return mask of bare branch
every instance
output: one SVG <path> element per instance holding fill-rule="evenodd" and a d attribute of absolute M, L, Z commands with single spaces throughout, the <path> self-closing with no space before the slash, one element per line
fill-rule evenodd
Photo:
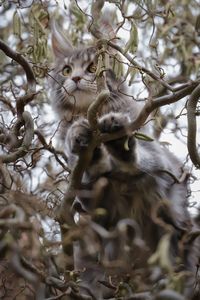
<path fill-rule="evenodd" d="M 101 91 L 95 102 L 92 103 L 89 108 L 87 113 L 87 117 L 91 128 L 92 128 L 93 131 L 97 129 L 98 124 L 97 119 L 97 112 L 98 110 L 104 102 L 108 99 L 110 94 L 109 90 L 105 90 L 105 89 Z"/>
<path fill-rule="evenodd" d="M 117 133 L 107 134 L 102 134 L 101 137 L 101 141 L 103 142 L 116 139 L 121 137 L 125 135 L 127 135 L 127 131 L 131 133 L 132 132 L 139 129 L 145 122 L 149 116 L 151 112 L 160 107 L 166 105 L 170 105 L 168 104 L 174 103 L 188 95 L 195 89 L 198 84 L 197 82 L 193 82 L 189 87 L 185 87 L 177 92 L 172 94 L 156 98 L 154 100 L 148 101 L 146 103 L 138 116 L 126 129 L 118 131 Z"/>
<path fill-rule="evenodd" d="M 10 189 L 12 184 L 12 180 L 10 176 L 9 171 L 7 169 L 6 165 L 4 165 L 0 160 L 0 193 L 4 193 L 6 189 Z"/>
<path fill-rule="evenodd" d="M 15 248 L 13 245 L 14 251 L 12 252 L 11 259 L 11 265 L 16 272 L 18 274 L 22 276 L 22 277 L 30 282 L 35 283 L 38 281 L 38 277 L 33 273 L 24 268 L 21 262 L 20 257 L 19 250 L 16 245 Z"/>
<path fill-rule="evenodd" d="M 54 154 L 54 156 L 57 162 L 61 165 L 63 169 L 70 173 L 71 173 L 71 171 L 60 159 L 58 155 L 60 154 L 63 158 L 65 161 L 66 162 L 67 162 L 67 158 L 64 152 L 60 151 L 59 151 L 53 147 L 51 143 L 49 144 L 48 145 L 44 137 L 40 131 L 39 130 L 35 130 L 35 134 L 37 135 L 39 140 L 46 150 L 47 150 L 53 154 Z"/>
<path fill-rule="evenodd" d="M 26 59 L 20 54 L 14 51 L 6 44 L 1 40 L 0 41 L 0 49 L 8 56 L 12 59 L 14 60 L 22 66 L 26 74 L 26 76 L 28 84 L 28 90 L 33 93 L 35 93 L 36 86 L 36 82 L 34 74 L 31 67 L 30 66 Z"/>
<path fill-rule="evenodd" d="M 166 88 L 172 92 L 176 91 L 175 90 L 173 87 L 161 78 L 155 74 L 151 71 L 137 63 L 134 59 L 135 58 L 132 58 L 130 54 L 126 53 L 124 53 L 123 49 L 121 47 L 110 41 L 107 41 L 107 44 L 111 47 L 115 49 L 121 53 L 132 65 L 140 71 L 141 71 L 145 73 L 155 80 L 159 82 L 161 84 Z"/>
<path fill-rule="evenodd" d="M 192 161 L 197 168 L 200 168 L 200 155 L 199 155 L 196 143 L 197 126 L 196 123 L 196 109 L 198 101 L 200 97 L 200 83 L 192 92 L 192 93 L 188 101 L 187 108 L 188 131 L 187 145 L 190 157 Z"/>
<path fill-rule="evenodd" d="M 23 141 L 21 146 L 14 152 L 13 153 L 0 155 L 0 158 L 2 162 L 7 163 L 13 162 L 17 160 L 17 159 L 26 155 L 28 151 L 30 145 L 33 138 L 34 132 L 34 124 L 30 113 L 26 112 L 23 112 L 22 117 L 23 118 L 25 131 Z"/>
<path fill-rule="evenodd" d="M 2 209 L 0 213 L 0 226 L 1 228 L 13 226 L 16 228 L 27 229 L 31 229 L 32 227 L 31 223 L 25 221 L 26 218 L 25 213 L 22 208 L 19 207 L 14 204 L 12 204 Z M 14 214 L 14 218 L 13 216 Z"/>
<path fill-rule="evenodd" d="M 178 88 L 176 86 L 175 88 L 168 83 L 160 77 L 145 67 L 136 62 L 131 56 L 131 55 L 126 52 L 119 46 L 115 43 L 114 43 L 110 40 L 105 40 L 104 37 L 103 33 L 99 30 L 99 25 L 98 27 L 97 20 L 99 19 L 105 0 L 100 0 L 102 1 L 94 1 L 92 4 L 91 13 L 92 11 L 92 16 L 90 16 L 92 19 L 91 23 L 89 27 L 89 30 L 95 38 L 100 39 L 100 43 L 102 38 L 102 43 L 106 44 L 119 52 L 130 62 L 132 66 L 136 68 L 140 71 L 145 73 L 158 82 L 164 87 L 172 92 L 176 92 Z M 79 9 L 81 8 L 77 5 Z M 179 90 L 179 88 L 183 88 L 182 87 L 178 87 Z M 82 13 L 84 12 L 81 9 Z"/>
<path fill-rule="evenodd" d="M 98 39 L 103 38 L 103 34 L 102 33 L 99 29 L 97 22 L 99 20 L 101 13 L 101 11 L 104 5 L 105 0 L 96 0 L 94 1 L 93 1 L 91 9 L 92 16 L 92 21 L 89 27 L 90 32 L 94 35 L 93 36 L 97 38 Z"/>
<path fill-rule="evenodd" d="M 24 111 L 24 109 L 25 105 L 26 105 L 34 99 L 35 95 L 39 94 L 35 92 L 33 93 L 26 94 L 25 96 L 24 96 L 17 98 L 16 109 L 17 107 L 17 115 L 20 116 L 21 116 Z"/>
<path fill-rule="evenodd" d="M 16 114 L 16 110 L 15 109 L 10 102 L 9 99 L 6 98 L 1 95 L 0 97 L 0 101 L 6 105 L 10 110 L 14 116 Z"/>

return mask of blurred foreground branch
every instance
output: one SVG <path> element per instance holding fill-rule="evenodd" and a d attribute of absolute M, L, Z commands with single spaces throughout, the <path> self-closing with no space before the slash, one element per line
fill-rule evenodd
<path fill-rule="evenodd" d="M 92 158 L 93 152 L 97 145 L 100 141 L 99 134 L 97 134 L 96 126 L 97 122 L 97 115 L 98 109 L 102 104 L 109 96 L 109 91 L 107 90 L 102 90 L 99 94 L 95 102 L 91 104 L 91 105 L 88 110 L 88 120 L 90 121 L 90 125 L 93 132 L 92 138 L 87 148 L 83 151 L 81 153 L 78 158 L 77 164 L 76 165 L 72 171 L 69 184 L 61 207 L 59 211 L 58 218 L 60 224 L 63 224 L 70 221 L 71 220 L 73 224 L 72 215 L 71 217 L 67 216 L 67 213 L 69 208 L 69 204 L 71 205 L 73 201 L 77 191 L 79 190 L 83 174 L 90 162 Z"/>

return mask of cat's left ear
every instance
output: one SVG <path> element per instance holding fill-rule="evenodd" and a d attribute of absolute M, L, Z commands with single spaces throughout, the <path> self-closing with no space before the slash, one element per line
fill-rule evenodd
<path fill-rule="evenodd" d="M 70 56 L 73 53 L 74 49 L 74 48 L 70 42 L 67 38 L 59 29 L 57 24 L 55 20 L 53 20 L 51 24 L 52 32 L 52 46 L 55 57 L 62 58 Z"/>

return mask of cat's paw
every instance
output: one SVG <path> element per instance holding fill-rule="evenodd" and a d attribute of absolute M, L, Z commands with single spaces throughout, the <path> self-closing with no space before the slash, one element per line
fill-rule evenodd
<path fill-rule="evenodd" d="M 127 130 L 127 135 L 105 142 L 104 144 L 111 155 L 121 161 L 126 162 L 126 163 L 134 160 L 135 140 L 135 138 L 131 135 L 129 133 L 127 128 L 130 123 L 130 119 L 128 115 L 123 113 L 109 113 L 101 118 L 99 121 L 99 128 L 102 133 L 112 133 L 117 132 L 123 129 Z"/>
<path fill-rule="evenodd" d="M 83 119 L 76 121 L 69 129 L 67 136 L 67 143 L 69 144 L 71 152 L 77 154 L 88 147 L 89 143 L 91 140 L 92 136 L 92 132 L 90 128 L 89 129 L 89 124 L 87 120 L 86 119 Z"/>
<path fill-rule="evenodd" d="M 119 113 L 109 113 L 102 117 L 99 121 L 99 130 L 103 133 L 109 133 L 116 132 L 127 127 L 130 122 L 130 120 L 127 114 Z"/>

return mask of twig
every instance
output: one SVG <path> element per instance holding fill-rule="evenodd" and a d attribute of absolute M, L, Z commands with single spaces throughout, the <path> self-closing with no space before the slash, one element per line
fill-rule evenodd
<path fill-rule="evenodd" d="M 16 114 L 16 110 L 15 109 L 12 105 L 9 100 L 1 95 L 0 96 L 0 101 L 4 103 L 10 110 L 12 112 L 13 116 Z"/>
<path fill-rule="evenodd" d="M 62 162 L 58 156 L 59 153 L 67 163 L 67 158 L 64 152 L 59 151 L 54 148 L 51 144 L 52 143 L 48 144 L 47 143 L 44 137 L 39 130 L 35 130 L 35 132 L 34 132 L 38 137 L 39 140 L 46 150 L 47 150 L 53 154 L 54 154 L 54 156 L 57 161 L 62 167 L 65 170 L 70 173 L 71 173 L 71 170 Z"/>
<path fill-rule="evenodd" d="M 145 67 L 136 62 L 131 56 L 130 54 L 124 52 L 124 50 L 119 46 L 115 43 L 114 43 L 110 40 L 105 40 L 104 34 L 99 30 L 99 27 L 97 21 L 98 20 L 105 2 L 104 0 L 100 0 L 98 1 L 94 1 L 92 4 L 91 13 L 90 17 L 92 18 L 91 24 L 89 26 L 89 30 L 95 38 L 100 39 L 109 46 L 121 53 L 131 64 L 133 66 L 139 70 L 147 74 L 152 78 L 157 81 L 163 86 L 172 92 L 178 91 L 177 90 L 177 88 L 172 87 L 172 86 L 161 78 Z M 80 12 L 84 13 L 80 8 L 78 5 L 76 6 L 82 11 Z"/>
<path fill-rule="evenodd" d="M 123 49 L 121 47 L 110 41 L 107 41 L 107 44 L 111 47 L 115 49 L 123 55 L 132 65 L 140 71 L 141 71 L 147 74 L 152 78 L 157 81 L 169 90 L 173 92 L 174 92 L 174 88 L 161 78 L 155 74 L 151 71 L 137 63 L 134 59 L 135 58 L 132 58 L 130 54 L 126 53 L 124 53 Z"/>
<path fill-rule="evenodd" d="M 174 181 L 174 183 L 179 183 L 177 184 L 183 183 L 186 179 L 188 177 L 189 173 L 185 171 L 183 171 L 180 177 L 181 178 L 176 177 L 174 174 L 167 170 L 163 169 L 164 170 L 159 170 L 156 172 L 161 173 L 165 173 L 169 175 Z"/>
<path fill-rule="evenodd" d="M 200 155 L 199 155 L 196 143 L 197 126 L 196 123 L 196 108 L 198 101 L 200 97 L 200 83 L 192 92 L 187 105 L 187 114 L 188 126 L 188 130 L 187 145 L 190 157 L 192 161 L 197 168 L 200 168 Z"/>

